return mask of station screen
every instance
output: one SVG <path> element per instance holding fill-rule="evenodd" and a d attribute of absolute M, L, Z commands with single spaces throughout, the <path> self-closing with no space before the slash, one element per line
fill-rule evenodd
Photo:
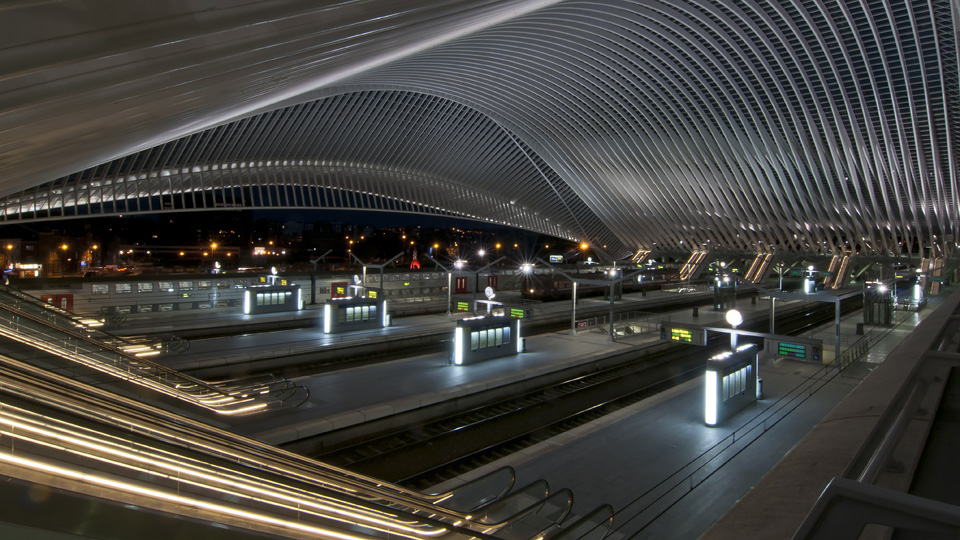
<path fill-rule="evenodd" d="M 778 342 L 778 355 L 804 359 L 807 355 L 806 345 L 786 342 Z"/>
<path fill-rule="evenodd" d="M 520 319 L 524 318 L 525 314 L 524 310 L 520 308 L 510 308 L 510 317 L 513 318 L 518 318 Z"/>
<path fill-rule="evenodd" d="M 670 328 L 670 338 L 672 341 L 676 341 L 684 343 L 693 343 L 693 333 L 691 330 L 676 328 Z"/>
<path fill-rule="evenodd" d="M 346 298 L 348 295 L 348 282 L 331 282 L 331 298 Z"/>
<path fill-rule="evenodd" d="M 707 333 L 705 329 L 701 328 L 686 328 L 661 325 L 661 339 L 673 341 L 681 343 L 701 346 L 705 346 L 707 343 L 706 337 Z"/>

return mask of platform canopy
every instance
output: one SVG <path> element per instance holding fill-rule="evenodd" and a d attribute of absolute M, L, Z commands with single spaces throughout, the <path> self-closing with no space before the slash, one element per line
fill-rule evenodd
<path fill-rule="evenodd" d="M 919 248 L 949 254 L 957 252 L 960 86 L 956 35 L 960 1 L 858 0 L 827 2 L 812 0 L 340 0 L 174 0 L 159 2 L 64 0 L 8 2 L 0 5 L 0 220 L 19 221 L 90 215 L 226 208 L 352 208 L 450 215 L 514 226 L 591 243 L 617 257 L 645 249 L 766 251 L 898 254 Z"/>

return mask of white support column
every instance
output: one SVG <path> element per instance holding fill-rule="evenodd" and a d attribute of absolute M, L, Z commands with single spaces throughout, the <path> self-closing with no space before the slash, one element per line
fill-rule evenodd
<path fill-rule="evenodd" d="M 577 335 L 576 324 L 576 306 L 577 282 L 572 280 L 573 285 L 572 292 L 572 307 L 571 330 L 571 335 Z"/>

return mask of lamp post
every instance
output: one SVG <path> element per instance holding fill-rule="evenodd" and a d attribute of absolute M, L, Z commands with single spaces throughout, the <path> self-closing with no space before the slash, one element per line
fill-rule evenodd
<path fill-rule="evenodd" d="M 731 349 L 736 350 L 738 344 L 736 328 L 744 321 L 742 315 L 737 309 L 732 309 L 727 312 L 725 318 L 728 323 L 732 326 L 733 330 L 731 333 Z"/>
<path fill-rule="evenodd" d="M 311 298 L 310 305 L 316 305 L 316 292 L 317 270 L 317 264 L 322 261 L 329 254 L 334 250 L 328 249 L 327 251 L 318 257 L 310 259 L 309 261 L 312 266 L 311 279 Z"/>
<path fill-rule="evenodd" d="M 614 315 L 614 298 L 615 286 L 617 283 L 617 279 L 620 272 L 615 266 L 609 271 L 608 275 L 610 279 L 609 291 L 610 303 L 610 314 L 609 316 L 610 320 L 609 325 L 610 341 L 615 341 L 614 327 L 614 323 L 613 319 Z"/>
<path fill-rule="evenodd" d="M 451 316 L 452 290 L 452 275 L 453 271 L 442 264 L 429 254 L 425 254 L 425 256 L 448 274 L 448 293 L 447 310 L 446 312 L 447 316 Z M 455 268 L 460 269 L 463 265 L 463 261 L 458 259 L 455 263 Z"/>

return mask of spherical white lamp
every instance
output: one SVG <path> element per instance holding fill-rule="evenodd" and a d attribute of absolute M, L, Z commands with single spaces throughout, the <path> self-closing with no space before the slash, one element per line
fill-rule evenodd
<path fill-rule="evenodd" d="M 737 345 L 737 334 L 736 329 L 743 321 L 743 316 L 738 310 L 732 309 L 727 312 L 725 316 L 726 321 L 733 327 L 733 331 L 731 333 L 731 348 L 736 351 Z"/>

